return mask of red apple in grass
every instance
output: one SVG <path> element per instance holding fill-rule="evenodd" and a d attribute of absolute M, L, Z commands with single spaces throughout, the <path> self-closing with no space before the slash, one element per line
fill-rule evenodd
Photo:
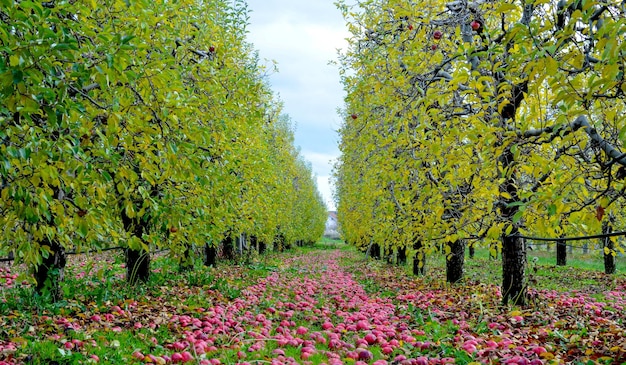
<path fill-rule="evenodd" d="M 437 40 L 441 39 L 443 35 L 444 34 L 440 31 L 438 30 L 433 33 L 433 38 Z"/>
<path fill-rule="evenodd" d="M 481 25 L 481 23 L 475 20 L 470 23 L 470 24 L 473 30 L 476 31 L 480 29 Z"/>

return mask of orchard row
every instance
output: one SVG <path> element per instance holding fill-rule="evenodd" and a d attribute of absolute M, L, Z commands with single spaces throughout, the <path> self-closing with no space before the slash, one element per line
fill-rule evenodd
<path fill-rule="evenodd" d="M 316 240 L 323 233 L 326 211 L 314 181 L 311 168 L 293 145 L 293 127 L 264 79 L 265 72 L 252 45 L 246 41 L 247 11 L 244 1 L 106 1 L 98 3 L 91 1 L 59 2 L 2 1 L 0 13 L 0 213 L 0 254 L 12 254 L 17 261 L 33 267 L 39 292 L 49 291 L 56 297 L 67 250 L 84 251 L 121 246 L 127 251 L 129 281 L 147 280 L 150 250 L 169 249 L 183 266 L 190 266 L 194 246 L 201 246 L 214 255 L 221 243 L 240 242 L 240 248 L 253 246 L 280 247 Z"/>
<path fill-rule="evenodd" d="M 624 108 L 626 85 L 624 76 L 626 15 L 618 2 L 563 0 L 527 2 L 483 1 L 442 1 L 377 0 L 352 4 L 339 2 L 351 32 L 348 49 L 341 57 L 344 87 L 347 93 L 345 120 L 340 132 L 342 157 L 336 167 L 338 211 L 345 239 L 367 251 L 380 249 L 388 254 L 409 252 L 419 272 L 426 254 L 443 245 L 451 264 L 451 282 L 460 279 L 465 244 L 482 245 L 503 253 L 503 302 L 525 303 L 526 297 L 526 244 L 522 236 L 557 238 L 605 233 L 622 229 L 626 170 Z M 612 238 L 603 240 L 603 252 L 610 261 L 621 249 Z"/>

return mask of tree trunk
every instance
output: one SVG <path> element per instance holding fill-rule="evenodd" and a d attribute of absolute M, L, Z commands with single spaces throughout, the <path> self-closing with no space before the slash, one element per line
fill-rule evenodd
<path fill-rule="evenodd" d="M 407 260 L 406 251 L 406 247 L 402 246 L 404 247 L 402 247 L 398 249 L 397 258 L 397 264 L 400 265 L 405 265 Z"/>
<path fill-rule="evenodd" d="M 282 252 L 287 248 L 285 242 L 285 238 L 283 234 L 281 233 L 280 233 L 275 237 L 274 242 L 274 251 L 278 252 Z"/>
<path fill-rule="evenodd" d="M 417 240 L 414 244 L 414 248 L 416 251 L 415 255 L 413 259 L 413 275 L 420 276 L 425 275 L 425 255 L 423 246 L 421 241 Z"/>
<path fill-rule="evenodd" d="M 526 246 L 524 240 L 516 236 L 518 230 L 514 229 L 510 235 L 503 236 L 502 262 L 503 276 L 502 295 L 503 304 L 507 305 L 510 300 L 513 305 L 526 305 L 526 294 L 527 290 L 525 277 L 526 255 Z"/>
<path fill-rule="evenodd" d="M 469 257 L 473 259 L 475 256 L 475 248 L 474 243 L 472 243 L 468 245 Z"/>
<path fill-rule="evenodd" d="M 126 248 L 125 252 L 126 260 L 126 280 L 131 284 L 135 284 L 139 281 L 146 283 L 148 281 L 150 274 L 150 253 L 142 249 L 136 249 Z M 143 242 L 143 234 L 148 231 L 147 222 L 137 217 L 128 217 L 124 208 L 121 215 L 122 221 L 125 231 L 131 234 Z"/>
<path fill-rule="evenodd" d="M 266 251 L 267 247 L 266 243 L 264 242 L 258 242 L 258 250 L 259 254 L 262 254 Z"/>
<path fill-rule="evenodd" d="M 41 246 L 48 246 L 53 253 L 47 253 L 47 257 L 44 257 L 42 263 L 35 268 L 34 273 L 34 277 L 36 281 L 36 292 L 41 295 L 50 295 L 50 299 L 52 302 L 56 302 L 62 299 L 62 293 L 60 289 L 60 284 L 64 276 L 64 269 L 67 261 L 64 247 L 56 241 L 51 241 L 46 238 L 41 242 Z"/>
<path fill-rule="evenodd" d="M 446 258 L 446 278 L 447 282 L 452 283 L 457 283 L 462 279 L 463 275 L 464 263 L 465 241 L 460 239 L 453 242 L 448 242 L 447 245 L 449 247 L 450 251 Z"/>
<path fill-rule="evenodd" d="M 209 266 L 216 267 L 217 251 L 216 247 L 211 244 L 207 242 L 206 244 L 205 242 L 204 255 L 204 264 L 205 266 Z"/>
<path fill-rule="evenodd" d="M 589 245 L 588 243 L 584 243 L 582 248 L 583 250 L 583 254 L 585 254 L 585 255 L 589 253 Z"/>
<path fill-rule="evenodd" d="M 126 251 L 126 275 L 127 281 L 131 284 L 135 284 L 140 281 L 144 283 L 148 281 L 150 274 L 150 255 L 147 251 L 143 250 L 138 250 L 127 248 Z"/>
<path fill-rule="evenodd" d="M 192 249 L 191 245 L 187 244 L 185 246 L 185 251 L 184 251 L 179 263 L 179 272 L 185 272 L 190 271 L 192 270 L 194 265 L 193 260 L 192 253 Z"/>
<path fill-rule="evenodd" d="M 385 260 L 387 263 L 388 264 L 392 264 L 393 262 L 392 263 L 393 254 L 393 250 L 390 248 L 386 249 L 384 249 L 384 254 Z"/>
<path fill-rule="evenodd" d="M 235 255 L 235 251 L 234 242 L 233 238 L 229 235 L 223 239 L 221 244 L 222 248 L 222 256 L 227 260 L 234 260 L 236 256 Z"/>
<path fill-rule="evenodd" d="M 380 259 L 381 256 L 380 247 L 377 243 L 373 243 L 371 246 L 371 250 L 370 253 L 371 257 L 376 259 Z"/>
<path fill-rule="evenodd" d="M 506 223 L 505 227 L 510 230 L 506 235 L 503 231 L 502 240 L 502 273 L 503 277 L 502 288 L 502 297 L 503 305 L 507 305 L 511 301 L 513 305 L 525 305 L 527 298 L 526 292 L 527 292 L 525 272 L 527 261 L 526 255 L 527 251 L 526 244 L 523 239 L 518 237 L 519 229 L 519 222 L 515 222 L 514 218 L 519 211 L 519 206 L 513 203 L 519 202 L 515 164 L 515 158 L 512 149 L 514 145 L 512 144 L 505 148 L 504 153 L 499 157 L 500 169 L 505 173 L 504 180 L 499 188 L 502 197 L 500 202 L 501 206 L 501 217 Z"/>
<path fill-rule="evenodd" d="M 613 241 L 610 237 L 602 238 L 603 243 L 604 261 L 604 265 L 605 273 L 611 275 L 616 273 L 615 255 L 616 253 L 615 249 L 615 245 Z M 611 233 L 612 229 L 611 222 L 605 221 L 602 225 L 603 234 L 607 234 Z"/>
<path fill-rule="evenodd" d="M 567 257 L 566 242 L 561 240 L 557 240 L 557 245 L 556 243 L 557 248 L 556 253 L 556 265 L 559 266 L 566 266 L 567 262 Z"/>
<path fill-rule="evenodd" d="M 250 249 L 253 249 L 259 252 L 259 247 L 257 237 L 253 235 L 251 235 L 249 241 Z"/>

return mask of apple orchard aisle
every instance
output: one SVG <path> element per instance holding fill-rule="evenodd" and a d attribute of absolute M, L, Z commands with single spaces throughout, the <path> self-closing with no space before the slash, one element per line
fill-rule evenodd
<path fill-rule="evenodd" d="M 253 363 L 257 360 L 268 360 L 268 352 L 274 364 L 319 363 L 324 360 L 330 364 L 342 364 L 342 359 L 373 360 L 372 352 L 364 349 L 357 352 L 357 346 L 377 343 L 384 346 L 378 351 L 389 354 L 403 343 L 412 343 L 416 341 L 403 319 L 395 315 L 395 307 L 390 299 L 372 298 L 367 295 L 362 286 L 353 280 L 351 275 L 342 270 L 337 262 L 340 252 L 324 252 L 313 256 L 298 256 L 283 260 L 284 268 L 279 272 L 275 272 L 243 291 L 241 297 L 224 306 L 219 305 L 209 309 L 202 319 L 194 319 L 187 316 L 173 317 L 171 321 L 185 330 L 184 340 L 185 346 L 194 342 L 196 352 L 221 354 L 228 348 L 237 348 L 236 358 L 243 363 Z"/>
<path fill-rule="evenodd" d="M 518 311 L 494 310 L 499 302 L 498 287 L 491 285 L 478 285 L 471 297 L 463 296 L 467 291 L 414 286 L 420 281 L 405 279 L 383 272 L 371 273 L 361 264 L 359 278 L 364 282 L 373 282 L 392 293 L 381 297 L 380 292 L 370 296 L 341 263 L 346 254 L 338 251 L 318 251 L 314 254 L 291 257 L 283 260 L 283 267 L 244 290 L 238 299 L 209 308 L 200 316 L 173 316 L 168 326 L 181 334 L 180 340 L 165 347 L 180 353 L 171 355 L 175 362 L 194 355 L 204 364 L 234 363 L 247 364 L 261 363 L 284 364 L 445 364 L 463 360 L 467 362 L 521 364 L 565 363 L 557 347 L 545 344 L 559 332 L 567 333 L 569 326 L 589 326 L 588 338 L 580 338 L 597 358 L 607 355 L 611 343 L 617 344 L 625 338 L 616 318 L 602 309 L 607 305 L 582 294 L 576 298 L 554 292 L 541 293 L 554 303 L 550 313 L 523 313 Z M 613 307 L 621 311 L 625 300 L 624 293 L 610 292 L 614 300 Z M 600 326 L 619 335 L 614 338 L 604 338 L 596 331 Z M 573 306 L 581 317 L 574 321 L 566 314 Z M 572 349 L 565 348 L 569 355 L 576 357 L 586 354 L 571 353 Z"/>

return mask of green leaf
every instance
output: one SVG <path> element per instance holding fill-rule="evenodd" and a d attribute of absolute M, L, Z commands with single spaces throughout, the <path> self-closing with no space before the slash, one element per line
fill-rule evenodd
<path fill-rule="evenodd" d="M 18 84 L 22 82 L 23 80 L 23 73 L 21 70 L 17 69 L 13 69 L 12 72 L 13 80 L 13 84 Z"/>

